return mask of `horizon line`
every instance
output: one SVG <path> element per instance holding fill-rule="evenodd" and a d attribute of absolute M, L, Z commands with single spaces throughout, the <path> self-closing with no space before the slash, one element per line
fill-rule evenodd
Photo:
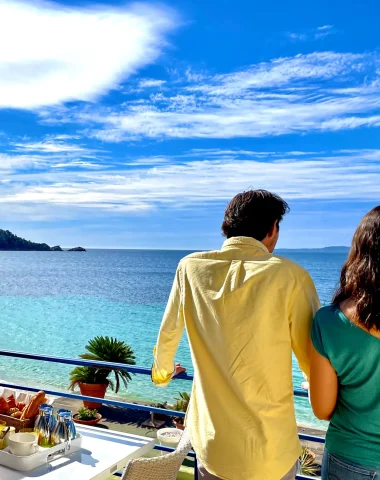
<path fill-rule="evenodd" d="M 131 250 L 154 251 L 211 251 L 215 249 L 190 248 L 160 248 L 138 247 L 82 247 L 88 250 Z M 350 249 L 350 246 L 340 245 L 330 245 L 332 246 L 316 247 L 283 247 L 273 250 L 277 251 L 294 250 L 294 251 L 301 250 L 312 250 L 337 249 Z M 65 250 L 73 247 L 71 247 L 60 247 Z"/>

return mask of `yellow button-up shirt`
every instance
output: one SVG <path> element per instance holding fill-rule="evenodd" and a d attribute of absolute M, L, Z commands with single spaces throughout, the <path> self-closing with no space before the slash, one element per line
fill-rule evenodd
<path fill-rule="evenodd" d="M 309 375 L 309 339 L 313 315 L 319 307 L 319 299 L 309 274 L 301 267 L 288 259 L 271 254 L 261 242 L 247 237 L 233 237 L 224 243 L 222 250 L 191 254 L 180 262 L 158 337 L 152 373 L 154 384 L 163 386 L 168 384 L 174 371 L 174 357 L 185 326 L 187 331 L 194 369 L 194 379 L 191 400 L 186 420 L 186 425 L 195 451 L 200 461 L 209 473 L 226 480 L 279 480 L 293 467 L 300 453 L 295 416 L 292 379 L 292 349 L 304 374 Z"/>

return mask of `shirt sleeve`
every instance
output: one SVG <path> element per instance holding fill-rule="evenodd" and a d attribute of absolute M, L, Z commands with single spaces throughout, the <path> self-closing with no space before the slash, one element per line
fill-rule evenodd
<path fill-rule="evenodd" d="M 308 379 L 310 372 L 310 334 L 313 318 L 315 314 L 320 308 L 320 301 L 314 284 L 309 274 L 306 272 L 295 292 L 289 314 L 290 332 L 292 349 L 298 361 L 299 367 Z"/>
<path fill-rule="evenodd" d="M 177 270 L 168 302 L 161 325 L 158 337 L 157 343 L 154 349 L 154 360 L 152 368 L 152 381 L 157 386 L 167 386 L 169 383 L 175 371 L 175 355 L 184 330 L 184 322 L 183 307 L 181 287 L 181 265 Z"/>
<path fill-rule="evenodd" d="M 319 354 L 328 359 L 330 359 L 329 358 L 326 352 L 323 344 L 321 327 L 320 322 L 320 316 L 318 313 L 314 318 L 312 326 L 311 335 L 311 340 L 314 347 Z"/>

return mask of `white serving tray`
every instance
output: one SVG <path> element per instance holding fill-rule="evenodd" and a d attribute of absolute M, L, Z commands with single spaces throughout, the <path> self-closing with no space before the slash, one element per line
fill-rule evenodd
<path fill-rule="evenodd" d="M 65 456 L 75 452 L 81 449 L 83 435 L 77 434 L 77 437 L 71 441 L 70 449 L 68 449 L 66 443 L 60 444 L 50 448 L 44 448 L 40 447 L 38 452 L 32 455 L 26 456 L 18 456 L 14 455 L 9 451 L 9 447 L 3 450 L 0 450 L 0 464 L 9 468 L 20 471 L 28 471 L 41 466 L 63 456 Z"/>

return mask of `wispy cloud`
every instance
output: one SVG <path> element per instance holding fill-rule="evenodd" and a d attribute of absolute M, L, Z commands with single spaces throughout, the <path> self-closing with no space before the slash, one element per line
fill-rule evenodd
<path fill-rule="evenodd" d="M 12 108 L 33 109 L 43 106 L 54 105 L 73 100 L 91 101 L 113 88 L 137 69 L 155 60 L 162 50 L 164 34 L 174 27 L 176 21 L 173 12 L 161 7 L 139 5 L 114 7 L 105 5 L 92 8 L 71 7 L 39 1 L 0 0 L 0 44 L 7 47 L 0 49 L 0 108 Z"/>
<path fill-rule="evenodd" d="M 185 72 L 185 76 L 188 82 L 198 82 L 203 80 L 208 77 L 207 76 L 205 73 L 195 71 L 190 67 L 188 67 Z"/>
<path fill-rule="evenodd" d="M 333 34 L 335 33 L 334 26 L 332 25 L 324 25 L 317 28 L 317 31 L 314 36 L 315 36 L 315 39 L 320 39 Z"/>
<path fill-rule="evenodd" d="M 233 155 L 213 149 L 203 151 L 203 157 L 178 163 L 178 158 L 166 157 L 160 166 L 155 164 L 157 159 L 153 158 L 154 166 L 149 165 L 149 158 L 135 160 L 135 168 L 115 168 L 106 172 L 100 170 L 79 172 L 65 171 L 57 172 L 53 177 L 49 172 L 32 175 L 27 173 L 9 176 L 10 182 L 0 186 L 0 203 L 11 205 L 35 204 L 37 212 L 41 205 L 64 206 L 75 210 L 78 216 L 83 208 L 119 212 L 132 211 L 141 212 L 163 205 L 173 208 L 209 203 L 226 202 L 235 192 L 250 188 L 266 188 L 277 192 L 290 200 L 310 199 L 314 201 L 334 199 L 359 201 L 378 200 L 378 186 L 380 182 L 380 150 L 345 150 L 322 153 L 304 152 L 271 152 L 266 154 L 263 167 L 263 152 L 249 152 L 249 157 L 234 150 Z"/>
<path fill-rule="evenodd" d="M 220 74 L 181 84 L 174 82 L 167 91 L 124 102 L 118 107 L 95 107 L 89 106 L 72 109 L 63 108 L 48 110 L 43 113 L 42 121 L 55 122 L 78 122 L 85 126 L 87 135 L 108 142 L 118 142 L 131 139 L 154 138 L 217 138 L 258 137 L 296 133 L 344 130 L 362 127 L 375 127 L 379 126 L 380 104 L 380 56 L 377 52 L 360 54 L 327 52 L 279 58 L 230 73 Z"/>
<path fill-rule="evenodd" d="M 302 32 L 288 32 L 287 37 L 292 41 L 306 41 L 317 40 L 336 33 L 333 25 L 324 25 L 313 29 L 309 29 Z"/>
<path fill-rule="evenodd" d="M 100 170 L 108 166 L 104 159 L 108 158 L 105 155 L 106 151 L 94 150 L 72 145 L 52 144 L 45 142 L 38 142 L 34 143 L 12 143 L 7 146 L 7 152 L 0 153 L 0 171 L 2 175 L 12 175 L 13 181 L 19 181 L 22 175 L 31 175 L 32 179 L 37 174 L 41 174 L 45 175 L 55 169 L 59 169 L 70 170 L 74 169 L 91 170 L 96 169 Z M 110 166 L 114 165 L 115 163 L 110 162 Z M 9 183 L 9 176 L 6 181 Z"/>
<path fill-rule="evenodd" d="M 49 162 L 49 159 L 36 155 L 10 155 L 6 153 L 0 153 L 0 171 L 2 175 L 6 173 L 13 173 L 19 170 L 23 170 L 31 168 L 42 168 L 47 166 Z"/>
<path fill-rule="evenodd" d="M 139 87 L 142 88 L 160 87 L 164 85 L 166 82 L 165 80 L 151 79 L 144 79 L 139 82 Z"/>
<path fill-rule="evenodd" d="M 289 33 L 288 35 L 291 40 L 298 40 L 303 41 L 308 39 L 306 38 L 308 38 L 306 34 L 298 33 L 296 33 L 292 32 L 294 33 Z"/>
<path fill-rule="evenodd" d="M 80 153 L 90 152 L 91 150 L 82 146 L 74 144 L 69 144 L 61 142 L 42 141 L 38 142 L 14 143 L 10 144 L 13 149 L 17 151 L 32 152 L 52 153 L 73 152 L 82 152 Z"/>

